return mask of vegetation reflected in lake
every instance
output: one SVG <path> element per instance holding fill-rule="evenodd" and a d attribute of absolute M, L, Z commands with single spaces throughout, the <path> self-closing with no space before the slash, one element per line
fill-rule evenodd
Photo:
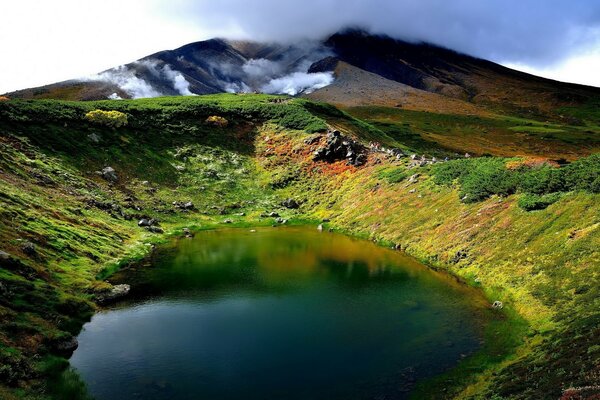
<path fill-rule="evenodd" d="M 80 346 L 70 360 L 86 383 L 91 394 L 98 400 L 133 399 L 340 399 L 405 398 L 417 381 L 443 372 L 480 347 L 482 326 L 485 318 L 485 303 L 476 291 L 458 284 L 452 279 L 429 270 L 406 256 L 368 242 L 306 228 L 260 228 L 255 231 L 236 229 L 201 232 L 192 239 L 181 239 L 158 251 L 149 265 L 118 273 L 114 280 L 132 284 L 132 298 L 95 315 L 79 335 Z"/>

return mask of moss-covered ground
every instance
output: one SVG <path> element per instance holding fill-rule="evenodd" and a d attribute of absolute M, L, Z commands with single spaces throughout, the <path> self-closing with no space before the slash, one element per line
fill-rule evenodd
<path fill-rule="evenodd" d="M 400 248 L 434 268 L 445 269 L 472 285 L 481 287 L 491 301 L 503 301 L 505 319 L 488 328 L 484 351 L 463 361 L 457 369 L 420 387 L 414 398 L 558 399 L 566 388 L 598 385 L 600 373 L 600 284 L 600 196 L 592 186 L 566 186 L 552 202 L 530 212 L 518 205 L 521 198 L 533 195 L 518 188 L 504 193 L 492 190 L 476 201 L 461 201 L 467 181 L 459 179 L 441 184 L 435 164 L 420 167 L 407 157 L 398 159 L 384 152 L 370 151 L 365 166 L 351 167 L 344 162 L 313 161 L 312 152 L 324 143 L 323 132 L 329 125 L 365 143 L 376 141 L 392 147 L 452 158 L 459 149 L 424 135 L 453 136 L 450 125 L 460 127 L 458 135 L 468 129 L 488 130 L 486 149 L 503 148 L 495 140 L 496 129 L 509 134 L 527 130 L 529 135 L 558 135 L 551 139 L 552 152 L 532 146 L 523 154 L 497 152 L 501 156 L 532 155 L 573 160 L 594 153 L 598 142 L 585 141 L 591 128 L 558 126 L 506 117 L 502 120 L 448 116 L 392 110 L 349 110 L 353 117 L 330 106 L 297 99 L 259 95 L 222 95 L 126 101 L 78 102 L 40 101 L 0 101 L 0 250 L 9 254 L 0 267 L 0 399 L 43 399 L 65 397 L 78 398 L 81 386 L 74 374 L 59 385 L 48 385 L 50 373 L 66 366 L 56 350 L 58 344 L 76 333 L 97 307 L 94 296 L 111 286 L 103 280 L 117 269 L 142 259 L 157 244 L 185 228 L 206 229 L 226 225 L 252 226 L 277 223 L 264 213 L 275 212 L 291 222 L 322 223 L 329 228 Z M 128 124 L 115 129 L 84 118 L 85 114 L 96 109 L 126 113 Z M 152 233 L 136 224 L 142 217 L 157 218 L 164 233 Z M 111 166 L 119 179 L 106 181 L 98 171 Z M 289 197 L 300 203 L 300 209 L 287 209 L 280 204 Z M 499 164 L 527 163 L 527 159 L 499 160 Z M 227 119 L 227 124 L 210 122 L 210 115 Z M 490 186 L 485 179 L 476 179 L 477 185 Z M 556 152 L 562 142 L 569 152 Z M 589 174 L 599 173 L 592 161 Z"/>

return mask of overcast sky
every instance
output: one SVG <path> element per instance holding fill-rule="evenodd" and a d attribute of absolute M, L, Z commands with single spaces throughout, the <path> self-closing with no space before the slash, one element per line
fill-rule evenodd
<path fill-rule="evenodd" d="M 0 93 L 88 75 L 131 61 L 160 50 L 175 48 L 187 43 L 217 36 L 224 37 L 287 41 L 305 37 L 319 38 L 349 25 L 360 26 L 401 39 L 430 42 L 554 79 L 600 86 L 600 0 L 276 0 L 111 0 L 95 1 L 73 0 L 0 0 Z"/>

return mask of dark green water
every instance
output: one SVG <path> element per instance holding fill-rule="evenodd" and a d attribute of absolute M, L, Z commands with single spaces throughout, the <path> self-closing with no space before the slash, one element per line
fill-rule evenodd
<path fill-rule="evenodd" d="M 121 273 L 114 279 L 133 284 L 133 294 L 131 298 L 95 315 L 78 336 L 80 345 L 70 360 L 97 400 L 146 399 L 402 399 L 408 395 L 415 382 L 444 372 L 481 346 L 482 327 L 485 323 L 485 302 L 477 292 L 444 275 L 431 271 L 404 255 L 367 242 L 329 233 L 320 233 L 313 228 L 259 228 L 256 232 L 240 229 L 202 232 L 193 239 L 181 239 L 156 254 L 151 264 Z"/>

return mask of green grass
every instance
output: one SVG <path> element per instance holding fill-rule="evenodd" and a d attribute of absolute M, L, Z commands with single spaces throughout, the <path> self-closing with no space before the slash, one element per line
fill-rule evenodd
<path fill-rule="evenodd" d="M 305 142 L 306 133 L 323 130 L 329 125 L 366 142 L 371 141 L 427 154 L 453 155 L 456 149 L 439 141 L 484 138 L 499 148 L 529 127 L 529 135 L 558 135 L 547 143 L 568 148 L 561 135 L 586 150 L 589 126 L 562 125 L 511 117 L 462 117 L 377 108 L 352 109 L 349 114 L 322 103 L 267 95 L 219 95 L 126 101 L 74 102 L 50 101 L 1 101 L 0 107 L 0 247 L 21 261 L 0 269 L 0 282 L 9 294 L 0 298 L 0 398 L 44 400 L 82 394 L 81 384 L 61 360 L 53 359 L 52 342 L 76 333 L 94 309 L 93 295 L 110 287 L 103 280 L 123 266 L 143 260 L 152 248 L 186 227 L 197 230 L 229 226 L 273 225 L 274 220 L 259 215 L 275 210 L 292 223 L 320 223 L 324 217 L 331 220 L 327 227 L 389 246 L 396 244 L 432 267 L 446 270 L 483 289 L 490 301 L 503 300 L 507 318 L 488 327 L 483 351 L 463 361 L 457 369 L 420 387 L 423 398 L 446 398 L 449 393 L 474 398 L 557 398 L 564 386 L 586 384 L 593 380 L 593 364 L 589 362 L 596 353 L 600 254 L 600 223 L 598 209 L 598 155 L 586 157 L 559 168 L 547 165 L 506 168 L 507 163 L 521 163 L 521 158 L 488 157 L 465 159 L 414 169 L 407 160 L 395 161 L 379 155 L 359 170 L 340 163 L 314 163 Z M 87 121 L 84 114 L 96 109 L 126 113 L 128 125 L 112 128 Z M 141 215 L 158 218 L 166 234 L 157 236 L 136 226 Z M 109 164 L 117 171 L 119 182 L 111 185 L 95 173 Z M 66 372 L 63 381 L 48 382 L 48 364 Z M 224 128 L 205 123 L 210 115 L 223 116 L 230 123 Z M 302 203 L 300 210 L 284 209 L 281 200 L 291 197 Z M 171 203 L 193 201 L 196 210 L 184 212 Z M 23 243 L 34 242 L 36 254 L 25 254 Z M 559 353 L 549 370 L 543 361 Z"/>

